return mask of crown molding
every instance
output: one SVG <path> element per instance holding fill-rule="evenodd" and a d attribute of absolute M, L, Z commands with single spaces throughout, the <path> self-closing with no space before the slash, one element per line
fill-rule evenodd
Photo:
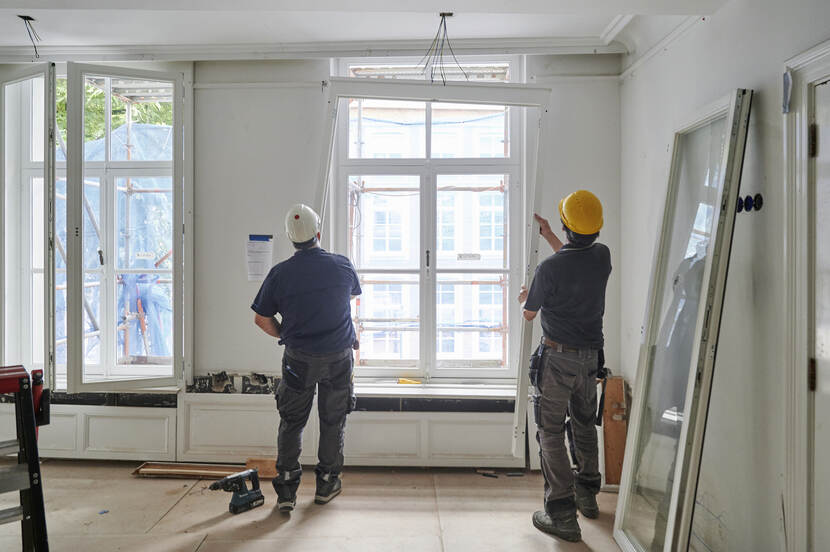
<path fill-rule="evenodd" d="M 69 61 L 198 61 L 306 59 L 342 57 L 422 56 L 430 46 L 430 40 L 393 40 L 389 41 L 365 41 L 249 44 L 120 45 L 66 46 L 39 46 L 40 58 L 35 60 L 30 46 L 0 46 L 0 62 L 13 63 L 17 62 L 52 61 L 56 62 Z M 595 37 L 575 37 L 571 38 L 483 39 L 460 39 L 452 41 L 455 55 L 530 54 L 626 54 L 626 47 L 613 41 L 607 44 Z"/>
<path fill-rule="evenodd" d="M 702 22 L 705 18 L 698 16 L 690 16 L 685 19 L 663 38 L 637 58 L 627 67 L 623 70 L 619 77 L 622 82 L 630 77 L 641 67 L 657 55 L 667 49 L 669 45 L 677 40 L 698 23 Z"/>
<path fill-rule="evenodd" d="M 633 19 L 634 15 L 629 14 L 627 15 L 617 15 L 608 25 L 603 31 L 600 36 L 600 40 L 606 45 L 611 44 L 624 29 Z"/>

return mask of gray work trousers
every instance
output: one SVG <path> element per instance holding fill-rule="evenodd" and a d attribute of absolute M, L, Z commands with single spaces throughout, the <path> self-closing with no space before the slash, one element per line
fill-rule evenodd
<path fill-rule="evenodd" d="M 576 475 L 576 483 L 598 494 L 601 484 L 598 462 L 598 444 L 595 424 L 597 405 L 596 378 L 598 359 L 598 351 L 591 349 L 581 349 L 577 352 L 558 352 L 546 346 L 537 370 L 531 370 L 531 382 L 533 386 L 533 402 L 541 460 L 542 471 L 545 482 L 545 504 L 548 512 L 575 509 L 574 497 L 574 475 L 565 442 L 565 427 L 566 413 L 570 413 L 578 471 Z"/>
<path fill-rule="evenodd" d="M 321 475 L 329 473 L 339 474 L 343 465 L 343 450 L 347 414 L 353 410 L 355 402 L 353 380 L 353 356 L 352 349 L 325 355 L 310 354 L 286 348 L 282 363 L 282 377 L 276 392 L 276 400 L 280 418 L 276 467 L 279 472 L 290 475 L 286 478 L 290 480 L 299 478 L 301 471 L 299 460 L 302 447 L 302 434 L 310 414 L 316 390 L 319 386 L 318 408 L 320 427 L 317 473 Z"/>

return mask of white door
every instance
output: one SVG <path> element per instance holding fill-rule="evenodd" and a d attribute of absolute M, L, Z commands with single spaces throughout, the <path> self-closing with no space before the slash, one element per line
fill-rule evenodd
<path fill-rule="evenodd" d="M 814 257 L 815 261 L 815 285 L 814 289 L 815 309 L 815 341 L 816 377 L 814 398 L 813 485 L 812 507 L 813 551 L 830 549 L 830 499 L 830 249 L 827 245 L 830 241 L 830 182 L 830 82 L 815 86 L 816 155 L 814 159 L 815 223 Z"/>

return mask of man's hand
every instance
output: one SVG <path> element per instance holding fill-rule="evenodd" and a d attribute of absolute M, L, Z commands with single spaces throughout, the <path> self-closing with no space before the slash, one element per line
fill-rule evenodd
<path fill-rule="evenodd" d="M 557 252 L 562 248 L 563 244 L 559 238 L 554 233 L 548 220 L 535 213 L 534 218 L 540 226 L 540 234 L 549 244 L 554 251 Z"/>
<path fill-rule="evenodd" d="M 527 299 L 528 294 L 528 290 L 526 286 L 522 284 L 521 289 L 518 298 L 519 303 L 525 303 Z"/>

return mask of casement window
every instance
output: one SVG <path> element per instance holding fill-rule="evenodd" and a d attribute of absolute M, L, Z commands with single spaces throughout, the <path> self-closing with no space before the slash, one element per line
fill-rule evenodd
<path fill-rule="evenodd" d="M 525 108 L 496 104 L 426 101 L 388 98 L 354 97 L 340 100 L 330 201 L 334 249 L 350 257 L 361 279 L 363 295 L 353 302 L 353 318 L 361 345 L 356 355 L 356 374 L 360 377 L 417 376 L 425 379 L 480 380 L 515 377 L 514 350 L 509 346 L 508 329 L 518 315 L 518 302 L 506 300 L 518 293 L 517 270 L 522 264 L 522 122 Z M 342 64 L 344 74 L 380 79 L 412 78 L 413 64 Z M 510 60 L 462 65 L 471 81 L 508 82 L 513 71 Z M 465 79 L 460 71 L 452 78 Z"/>
<path fill-rule="evenodd" d="M 16 340 L 27 343 L 32 353 L 22 354 L 4 337 L 4 362 L 18 362 L 34 367 L 42 366 L 44 357 L 51 359 L 50 378 L 55 388 L 71 390 L 112 390 L 177 384 L 180 379 L 182 360 L 182 249 L 183 235 L 182 204 L 182 107 L 183 79 L 181 74 L 68 64 L 66 76 L 45 84 L 43 79 L 4 85 L 4 119 L 13 114 L 22 122 L 4 128 L 4 158 L 18 157 L 20 172 L 6 174 L 4 196 L 18 203 L 5 203 L 3 211 L 8 226 L 12 212 L 20 219 L 17 233 L 4 233 L 18 250 L 30 243 L 31 254 L 3 255 L 7 274 L 12 265 L 28 276 L 27 285 L 16 289 L 14 281 L 4 278 L 5 296 L 19 290 L 20 307 L 4 306 L 5 319 L 19 318 L 32 331 Z M 7 146 L 19 138 L 22 152 L 40 152 L 27 157 Z M 54 174 L 54 185 L 44 185 L 44 174 Z M 49 132 L 49 149 L 43 149 L 44 132 Z M 55 133 L 43 121 L 49 116 Z"/>

